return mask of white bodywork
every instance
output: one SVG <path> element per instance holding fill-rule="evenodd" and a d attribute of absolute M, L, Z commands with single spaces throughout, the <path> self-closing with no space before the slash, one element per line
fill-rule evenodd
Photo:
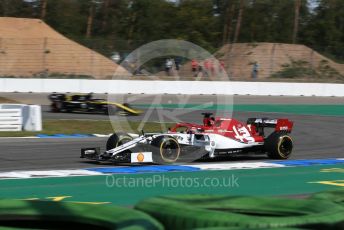
<path fill-rule="evenodd" d="M 138 136 L 131 141 L 128 142 L 113 149 L 109 150 L 104 153 L 111 154 L 111 157 L 128 149 L 132 148 L 136 146 L 140 143 L 146 144 L 150 144 L 152 140 L 160 136 L 169 136 L 173 137 L 177 140 L 179 144 L 184 145 L 188 145 L 195 146 L 204 147 L 207 152 L 209 152 L 209 157 L 214 157 L 215 150 L 219 150 L 238 149 L 246 148 L 254 146 L 262 145 L 263 143 L 256 142 L 252 142 L 248 143 L 242 142 L 223 136 L 219 134 L 201 133 L 196 134 L 176 133 L 169 133 L 165 134 L 150 134 L 146 135 Z M 131 153 L 135 155 L 131 155 L 132 160 L 137 157 L 136 153 Z"/>
<path fill-rule="evenodd" d="M 256 142 L 252 142 L 248 143 L 242 142 L 237 141 L 219 134 L 207 134 L 210 138 L 210 139 L 216 143 L 215 148 L 220 150 L 223 149 L 237 149 L 250 147 L 258 145 L 262 145 L 264 143 Z"/>

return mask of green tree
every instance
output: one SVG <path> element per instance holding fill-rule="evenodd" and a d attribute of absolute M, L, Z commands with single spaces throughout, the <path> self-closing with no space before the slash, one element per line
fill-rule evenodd
<path fill-rule="evenodd" d="M 340 0 L 319 0 L 318 4 L 310 18 L 308 23 L 305 27 L 305 31 L 303 34 L 301 42 L 302 42 L 322 52 L 332 55 L 338 59 L 344 60 L 344 1 Z"/>
<path fill-rule="evenodd" d="M 220 26 L 221 17 L 214 12 L 214 5 L 213 1 L 209 0 L 185 0 L 180 3 L 177 9 L 176 14 L 172 21 L 173 25 L 173 37 L 183 39 L 194 43 L 211 51 L 213 51 L 222 44 L 222 28 L 224 28 Z"/>
<path fill-rule="evenodd" d="M 47 6 L 47 12 L 45 20 L 48 24 L 61 33 L 69 37 L 76 38 L 81 37 L 85 32 L 86 25 L 87 19 L 87 10 L 85 6 L 86 1 L 78 0 L 49 0 L 49 4 Z"/>
<path fill-rule="evenodd" d="M 47 23 L 62 34 L 101 52 L 107 55 L 111 52 L 125 50 L 130 51 L 142 44 L 159 39 L 171 38 L 188 40 L 213 52 L 226 43 L 235 41 L 240 42 L 274 42 L 289 43 L 296 42 L 305 44 L 321 52 L 344 60 L 344 0 L 338 0 L 187 0 L 172 1 L 166 0 L 0 0 L 0 16 L 12 17 L 42 18 Z M 310 11 L 309 2 L 316 3 L 317 7 Z M 239 17 L 241 8 L 241 17 Z"/>
<path fill-rule="evenodd" d="M 0 3 L 0 15 L 3 17 L 28 17 L 26 18 L 37 17 L 39 14 L 39 8 L 38 6 L 39 2 L 37 1 L 33 1 L 13 0 L 1 0 Z"/>
<path fill-rule="evenodd" d="M 147 42 L 160 39 L 168 38 L 171 34 L 174 25 L 172 23 L 175 16 L 175 12 L 176 4 L 162 0 L 138 0 L 136 1 L 128 1 L 127 10 L 125 13 L 124 17 L 121 21 L 121 25 L 123 36 L 129 43 L 138 45 Z"/>

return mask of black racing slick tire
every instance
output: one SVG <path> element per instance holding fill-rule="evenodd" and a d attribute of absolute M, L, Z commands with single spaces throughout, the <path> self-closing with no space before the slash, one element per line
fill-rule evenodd
<path fill-rule="evenodd" d="M 152 145 L 153 161 L 156 163 L 161 164 L 172 163 L 176 162 L 179 158 L 181 150 L 181 148 L 177 140 L 174 138 L 170 136 L 159 136 L 153 140 L 151 144 Z"/>
<path fill-rule="evenodd" d="M 291 137 L 287 134 L 278 132 L 274 132 L 266 138 L 264 146 L 266 151 L 269 158 L 274 159 L 288 159 L 290 156 L 292 152 L 293 146 L 293 141 Z"/>
<path fill-rule="evenodd" d="M 57 102 L 53 102 L 51 105 L 51 112 L 57 112 L 55 113 L 60 112 L 61 112 L 61 111 L 63 107 L 62 102 L 58 101 Z"/>
<path fill-rule="evenodd" d="M 125 133 L 119 132 L 111 135 L 108 139 L 106 145 L 106 150 L 109 150 L 117 147 L 132 140 L 133 138 L 127 134 Z"/>

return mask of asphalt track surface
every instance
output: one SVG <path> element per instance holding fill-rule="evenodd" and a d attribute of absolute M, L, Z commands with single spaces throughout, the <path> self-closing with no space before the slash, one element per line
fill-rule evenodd
<path fill-rule="evenodd" d="M 0 171 L 25 170 L 62 169 L 69 169 L 99 167 L 99 165 L 91 163 L 79 158 L 80 148 L 97 146 L 104 147 L 107 138 L 42 139 L 0 138 Z M 263 117 L 280 118 L 284 117 L 293 120 L 295 124 L 292 134 L 294 141 L 294 150 L 291 159 L 339 158 L 344 158 L 344 138 L 343 134 L 344 126 L 344 117 L 328 116 L 302 115 L 281 114 L 277 113 L 243 112 L 234 112 L 233 117 L 246 122 L 247 117 Z M 233 98 L 235 103 L 243 103 L 288 104 L 339 104 L 343 102 L 343 98 L 323 98 L 301 97 L 266 97 L 238 96 Z M 108 119 L 106 115 L 84 114 L 58 114 L 50 113 L 48 106 L 43 106 L 43 119 L 52 119 Z M 184 111 L 178 119 L 188 122 L 201 122 L 202 117 L 199 111 Z M 229 160 L 236 161 L 244 161 L 269 160 L 265 156 L 259 157 L 254 157 L 234 157 Z M 33 103 L 39 103 L 38 100 L 46 100 L 34 94 L 31 97 L 20 94 L 14 94 L 17 98 L 21 97 Z M 158 121 L 162 111 L 154 111 L 148 118 L 149 121 Z M 193 97 L 192 102 L 201 102 L 204 98 L 213 96 Z M 139 121 L 147 118 L 142 115 L 137 117 L 129 117 L 128 119 Z M 141 104 L 150 101 L 150 97 L 146 97 L 141 100 Z M 170 100 L 169 95 L 162 99 L 165 102 Z M 164 121 L 168 122 L 170 118 L 167 117 Z M 115 119 L 127 119 L 123 117 L 119 117 Z M 12 99 L 14 96 L 5 95 Z M 41 102 L 43 105 L 48 103 Z"/>
<path fill-rule="evenodd" d="M 67 169 L 96 167 L 100 166 L 91 163 L 79 158 L 80 147 L 92 147 L 97 146 L 104 147 L 106 142 L 106 138 L 84 138 L 62 139 L 22 139 L 14 138 L 8 139 L 2 138 L 0 141 L 1 150 L 0 159 L 0 171 L 23 170 L 54 169 Z M 291 159 L 339 158 L 344 158 L 343 129 L 344 117 L 324 117 L 296 115 L 274 114 L 274 117 L 287 117 L 295 122 L 295 126 L 292 135 L 295 147 Z M 233 117 L 244 120 L 249 117 L 256 116 L 271 117 L 271 114 L 261 113 L 236 112 Z M 230 160 L 236 161 L 243 160 L 252 161 L 257 160 L 257 157 L 235 157 Z M 200 116 L 197 111 L 188 115 L 189 119 L 184 120 L 194 121 L 195 117 Z M 258 160 L 268 160 L 264 155 Z M 139 120 L 139 117 L 134 118 Z"/>

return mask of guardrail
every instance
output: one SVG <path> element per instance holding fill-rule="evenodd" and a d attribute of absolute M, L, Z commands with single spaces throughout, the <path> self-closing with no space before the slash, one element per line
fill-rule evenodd
<path fill-rule="evenodd" d="M 300 96 L 327 96 L 344 97 L 344 84 L 312 83 L 288 83 L 266 82 L 242 82 L 220 81 L 159 81 L 149 80 L 145 81 L 131 80 L 96 80 L 74 79 L 18 79 L 4 78 L 0 80 L 0 92 L 30 92 L 41 93 L 62 92 L 99 93 L 126 94 L 130 93 L 135 94 L 191 94 L 189 95 L 202 94 L 247 95 Z"/>
<path fill-rule="evenodd" d="M 22 129 L 23 120 L 22 119 L 22 110 L 20 109 L 0 109 L 0 131 L 21 131 Z"/>

